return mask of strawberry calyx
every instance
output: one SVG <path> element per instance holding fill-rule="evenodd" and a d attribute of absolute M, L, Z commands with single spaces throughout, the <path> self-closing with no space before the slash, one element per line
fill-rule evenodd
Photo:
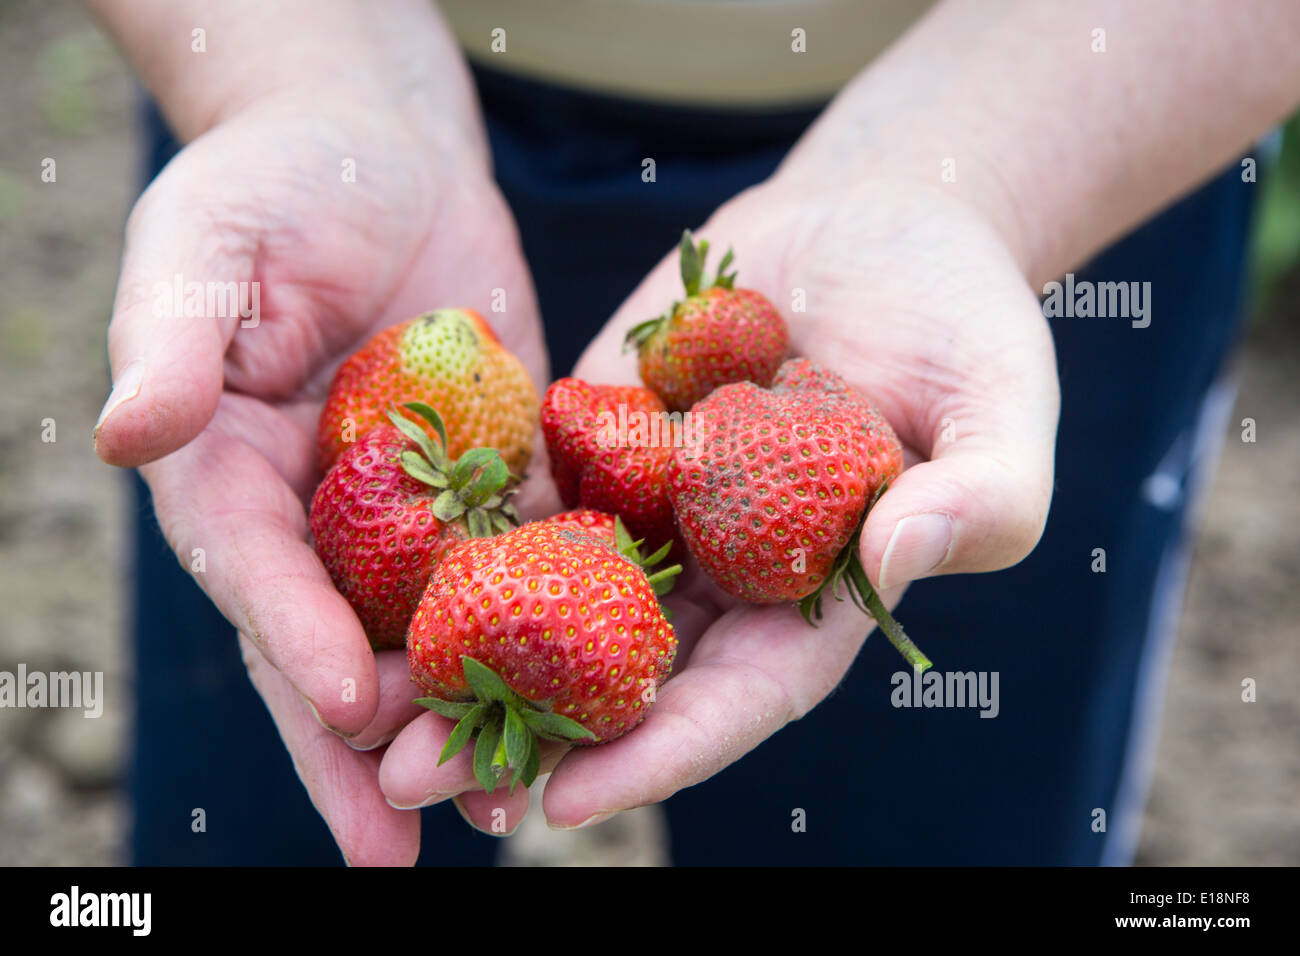
<path fill-rule="evenodd" d="M 436 443 L 424 429 L 392 407 L 387 412 L 388 420 L 419 448 L 403 450 L 400 460 L 404 471 L 413 478 L 440 491 L 432 505 L 433 515 L 445 523 L 460 522 L 470 538 L 489 537 L 519 525 L 519 518 L 510 499 L 515 492 L 506 488 L 515 478 L 496 449 L 483 447 L 469 449 L 453 462 L 446 453 L 446 429 L 441 417 L 432 407 L 420 402 L 409 402 L 404 406 L 432 426 L 440 441 Z"/>
<path fill-rule="evenodd" d="M 667 556 L 672 547 L 672 540 L 668 541 L 650 555 L 645 555 L 641 550 L 644 539 L 633 540 L 619 516 L 615 515 L 615 542 L 617 551 L 624 557 L 636 564 L 645 574 L 657 597 L 663 597 L 672 591 L 676 577 L 683 571 L 682 564 L 675 564 L 656 570 L 655 569 Z M 668 608 L 663 608 L 666 615 Z"/>
<path fill-rule="evenodd" d="M 704 268 L 709 248 L 708 239 L 695 244 L 689 230 L 684 230 L 679 247 L 681 276 L 688 296 L 698 295 L 715 286 L 733 290 L 737 272 L 726 273 L 727 268 L 732 264 L 734 257 L 733 250 L 728 249 L 719 265 L 718 271 L 712 276 L 705 275 Z"/>
<path fill-rule="evenodd" d="M 867 514 L 887 486 L 886 481 L 872 499 L 846 545 L 837 556 L 830 571 L 817 589 L 799 601 L 799 610 L 807 622 L 815 628 L 822 617 L 822 599 L 827 592 L 837 601 L 843 600 L 839 593 L 841 582 L 857 608 L 873 618 L 888 640 L 917 672 L 921 673 L 932 666 L 932 662 L 908 637 L 901 626 L 884 605 L 868 578 L 859 556 L 860 535 Z"/>
<path fill-rule="evenodd" d="M 475 697 L 475 701 L 450 701 L 429 697 L 415 699 L 415 703 L 457 722 L 439 757 L 439 766 L 459 753 L 472 738 L 476 738 L 473 763 L 475 777 L 488 794 L 508 776 L 511 795 L 519 782 L 530 787 L 540 770 L 540 739 L 564 742 L 596 738 L 595 734 L 575 721 L 516 694 L 494 670 L 469 656 L 461 655 L 463 674 Z"/>
<path fill-rule="evenodd" d="M 715 274 L 710 276 L 705 273 L 704 268 L 709 248 L 709 240 L 702 240 L 696 245 L 689 230 L 684 230 L 679 246 L 680 270 L 687 298 L 697 296 L 715 287 L 733 289 L 737 272 L 726 273 L 734 258 L 733 250 L 728 249 L 723 257 Z M 664 328 L 683 303 L 679 300 L 673 302 L 662 315 L 638 323 L 630 329 L 625 339 L 624 350 L 639 349 Z"/>

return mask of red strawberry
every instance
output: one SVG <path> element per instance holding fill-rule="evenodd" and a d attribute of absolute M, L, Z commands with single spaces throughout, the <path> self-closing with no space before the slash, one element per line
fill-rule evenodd
<path fill-rule="evenodd" d="M 681 414 L 669 416 L 662 402 L 649 390 L 634 386 L 593 385 L 572 377 L 554 381 L 543 398 L 541 419 L 554 479 L 565 507 L 585 507 L 621 516 L 632 534 L 655 547 L 676 537 L 672 511 L 667 495 L 667 467 L 674 443 L 682 443 L 686 420 Z"/>
<path fill-rule="evenodd" d="M 544 519 L 544 523 L 559 528 L 588 534 L 613 546 L 616 541 L 616 527 L 617 517 L 606 513 L 589 509 L 578 509 L 561 513 Z"/>
<path fill-rule="evenodd" d="M 640 546 L 644 543 L 641 539 L 634 540 L 619 516 L 588 509 L 577 509 L 552 516 L 540 522 L 558 529 L 591 537 L 639 565 L 654 582 L 666 578 L 655 571 L 656 566 L 667 558 L 674 545 L 675 541 L 666 541 L 654 554 L 646 555 Z M 671 619 L 669 608 L 663 607 L 665 618 Z M 676 575 L 676 570 L 669 569 L 668 578 Z M 666 589 L 657 593 L 668 593 Z"/>
<path fill-rule="evenodd" d="M 374 648 L 401 647 L 431 571 L 444 556 L 471 535 L 485 535 L 510 528 L 516 523 L 512 506 L 499 494 L 509 478 L 503 461 L 490 449 L 470 449 L 455 463 L 411 421 L 391 412 L 391 422 L 369 431 L 360 442 L 351 445 L 318 486 L 311 503 L 310 522 L 315 548 L 337 588 L 353 606 Z M 443 426 L 431 408 L 414 406 L 439 435 Z"/>
<path fill-rule="evenodd" d="M 669 493 L 684 540 L 711 579 L 727 593 L 756 604 L 799 601 L 807 619 L 820 616 L 820 598 L 828 588 L 833 595 L 841 578 L 848 583 L 851 596 L 890 631 L 881 615 L 888 616 L 869 584 L 857 556 L 857 536 L 868 506 L 902 470 L 901 446 L 893 430 L 877 409 L 855 392 L 837 375 L 806 359 L 794 359 L 781 366 L 770 391 L 745 382 L 721 387 L 692 410 L 691 442 L 675 451 L 669 467 Z"/>
<path fill-rule="evenodd" d="M 497 448 L 511 471 L 522 475 L 531 455 L 538 405 L 536 388 L 522 363 L 502 346 L 491 326 L 476 312 L 466 309 L 439 309 L 381 331 L 341 365 L 336 374 L 320 418 L 318 432 L 319 465 L 324 472 L 350 443 L 386 421 L 385 410 L 396 403 L 421 402 L 440 409 L 446 414 L 447 454 L 455 458 L 474 446 Z"/>
<path fill-rule="evenodd" d="M 475 772 L 489 793 L 506 772 L 528 785 L 538 772 L 537 737 L 603 744 L 628 732 L 642 720 L 654 695 L 649 692 L 668 678 L 677 642 L 656 598 L 678 567 L 648 577 L 638 565 L 590 535 L 537 521 L 494 538 L 469 541 L 453 550 L 435 570 L 409 629 L 407 646 L 412 677 L 427 695 L 418 702 L 459 721 L 440 759 L 452 757 L 476 731 Z"/>
<path fill-rule="evenodd" d="M 788 333 L 783 319 L 773 304 L 757 291 L 734 288 L 736 273 L 725 273 L 733 258 L 730 249 L 723 258 L 716 278 L 702 274 L 708 250 L 707 240 L 696 246 L 687 230 L 680 244 L 681 271 L 687 299 L 673 304 L 664 315 L 636 325 L 627 334 L 627 345 L 638 349 L 641 380 L 675 412 L 689 409 L 719 386 L 746 380 L 767 388 L 788 350 Z"/>

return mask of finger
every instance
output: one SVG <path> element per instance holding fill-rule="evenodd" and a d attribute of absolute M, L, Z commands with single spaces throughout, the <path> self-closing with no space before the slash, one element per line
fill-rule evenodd
<path fill-rule="evenodd" d="M 426 712 L 403 727 L 385 751 L 378 778 L 379 786 L 391 806 L 402 809 L 412 809 L 440 802 L 465 790 L 477 787 L 472 765 L 473 745 L 468 745 L 445 763 L 439 764 L 439 758 L 454 726 L 454 721 L 431 712 Z"/>
<path fill-rule="evenodd" d="M 557 828 L 571 828 L 593 824 L 616 812 L 661 801 L 681 789 L 703 781 L 741 757 L 790 721 L 802 717 L 841 680 L 872 624 L 847 602 L 830 606 L 820 628 L 808 626 L 792 607 L 739 606 L 723 615 L 699 641 L 685 670 L 665 683 L 644 723 L 625 736 L 603 746 L 574 748 L 562 760 L 547 783 L 542 804 L 549 824 Z"/>
<path fill-rule="evenodd" d="M 313 803 L 329 827 L 349 865 L 414 865 L 420 849 L 420 815 L 401 812 L 388 805 L 376 784 L 380 755 L 352 752 L 341 739 L 319 726 L 291 684 L 270 666 L 253 644 L 241 633 L 240 646 L 252 683 L 266 704 Z"/>
<path fill-rule="evenodd" d="M 491 836 L 502 837 L 511 835 L 525 817 L 530 803 L 529 788 L 521 784 L 517 785 L 512 795 L 507 783 L 501 783 L 489 794 L 481 790 L 468 791 L 453 798 L 453 802 L 464 820 L 473 828 Z"/>
<path fill-rule="evenodd" d="M 427 711 L 403 728 L 386 750 L 379 774 L 380 787 L 391 805 L 403 810 L 432 805 L 460 793 L 481 788 L 473 772 L 474 743 L 470 743 L 440 766 L 439 759 L 455 724 L 452 720 Z M 551 741 L 539 741 L 541 757 L 539 774 L 549 772 L 558 762 L 566 748 Z"/>
<path fill-rule="evenodd" d="M 378 703 L 374 717 L 370 724 L 354 737 L 348 738 L 347 743 L 353 750 L 366 751 L 375 749 L 391 741 L 403 727 L 427 711 L 413 702 L 421 694 L 411 680 L 407 655 L 404 650 L 381 651 L 375 655 L 379 684 Z"/>
<path fill-rule="evenodd" d="M 252 282 L 257 246 L 256 230 L 247 213 L 215 209 L 182 156 L 142 194 L 128 221 L 123 262 L 109 332 L 109 350 L 114 385 L 93 434 L 97 454 L 110 464 L 132 468 L 172 452 L 193 438 L 213 416 L 222 389 L 224 352 L 241 318 L 237 308 L 229 308 L 228 283 Z"/>
<path fill-rule="evenodd" d="M 375 660 L 355 613 L 336 589 L 306 539 L 306 517 L 300 500 L 270 462 L 250 445 L 214 426 L 204 431 L 186 447 L 141 470 L 152 491 L 157 517 L 169 544 L 224 616 L 252 639 L 266 657 L 316 709 L 321 722 L 343 734 L 355 734 L 373 721 L 379 697 Z"/>
<path fill-rule="evenodd" d="M 994 571 L 1013 566 L 1030 553 L 1043 533 L 1051 497 L 1053 451 L 1047 445 L 1040 454 L 1012 457 L 975 450 L 955 452 L 906 470 L 870 512 L 861 539 L 861 559 L 870 579 L 879 588 L 895 588 L 932 575 Z"/>
<path fill-rule="evenodd" d="M 1021 327 L 1020 350 L 1012 360 L 990 356 L 978 377 L 966 380 L 925 409 L 923 431 L 930 431 L 929 459 L 905 470 L 869 512 L 861 539 L 861 559 L 871 581 L 881 588 L 893 588 L 930 575 L 995 571 L 1017 563 L 1032 551 L 1044 529 L 1052 495 L 1059 392 L 1050 337 L 1040 316 Z"/>

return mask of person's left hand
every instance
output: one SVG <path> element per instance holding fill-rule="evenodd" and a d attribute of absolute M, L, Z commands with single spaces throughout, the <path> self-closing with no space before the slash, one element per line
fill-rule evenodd
<path fill-rule="evenodd" d="M 337 89 L 321 83 L 263 95 L 187 145 L 149 187 L 132 212 L 109 341 L 116 385 L 96 431 L 97 452 L 112 465 L 137 466 L 151 490 L 159 525 L 179 559 L 238 632 L 251 681 L 269 708 L 301 779 L 348 861 L 360 864 L 413 863 L 420 850 L 419 818 L 387 806 L 377 784 L 378 748 L 417 713 L 404 652 L 372 653 L 359 621 L 307 540 L 310 499 L 320 477 L 316 459 L 317 420 L 336 367 L 376 332 L 434 307 L 456 305 L 480 309 L 541 388 L 548 377 L 548 364 L 531 281 L 510 212 L 491 178 L 486 145 L 473 116 L 459 125 L 435 116 L 426 134 L 402 106 L 410 87 L 359 89 L 347 79 Z M 158 287 L 183 274 L 187 281 L 238 284 L 259 291 L 257 314 L 242 320 L 232 307 L 198 318 L 160 307 Z M 545 464 L 538 461 L 525 494 L 551 502 Z M 340 176 L 341 157 L 348 156 L 365 173 L 350 183 Z M 508 312 L 490 312 L 494 289 L 508 290 Z"/>

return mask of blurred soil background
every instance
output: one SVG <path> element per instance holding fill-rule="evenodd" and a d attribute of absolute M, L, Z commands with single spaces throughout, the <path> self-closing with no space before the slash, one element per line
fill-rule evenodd
<path fill-rule="evenodd" d="M 126 477 L 98 463 L 89 436 L 109 385 L 104 339 L 121 251 L 122 226 L 137 184 L 136 91 L 128 70 L 79 5 L 69 0 L 5 0 L 0 6 L 0 361 L 0 568 L 0 669 L 104 671 L 106 706 L 98 721 L 67 710 L 0 709 L 0 865 L 124 863 L 129 820 L 121 790 L 132 695 L 125 632 L 127 493 Z M 1300 657 L 1295 644 L 1300 625 L 1300 273 L 1300 127 L 1294 124 L 1280 172 L 1262 186 L 1268 194 L 1260 226 L 1256 314 L 1246 346 L 1236 360 L 1240 390 L 1195 554 L 1181 631 L 1170 672 L 1154 781 L 1138 861 L 1153 864 L 1300 864 Z M 576 834 L 552 834 L 535 814 L 507 844 L 508 863 L 665 863 L 661 816 L 650 808 Z M 1241 681 L 1250 676 L 1258 682 L 1258 702 L 1242 703 Z M 1257 443 L 1239 440 L 1244 416 L 1257 421 Z M 41 182 L 42 161 L 56 160 L 57 181 Z M 55 442 L 42 441 L 47 419 L 54 420 Z"/>

